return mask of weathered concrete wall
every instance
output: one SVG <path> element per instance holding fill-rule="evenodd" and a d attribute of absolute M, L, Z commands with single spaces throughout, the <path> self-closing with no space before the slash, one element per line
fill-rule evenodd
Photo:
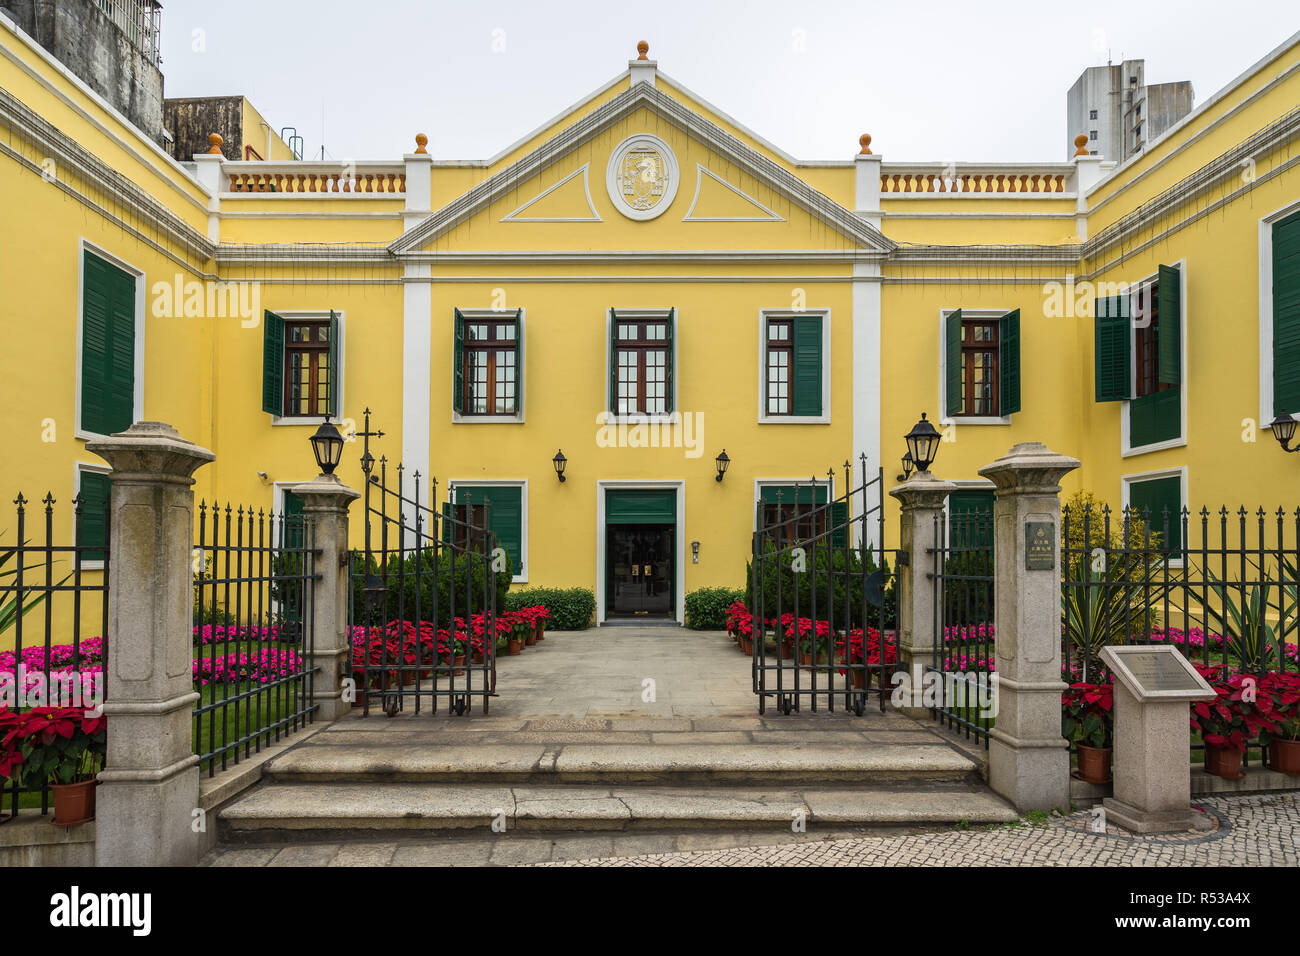
<path fill-rule="evenodd" d="M 159 69 L 135 47 L 93 0 L 0 0 L 0 7 L 27 33 L 85 83 L 160 145 L 165 145 L 163 115 L 163 76 Z"/>
<path fill-rule="evenodd" d="M 166 99 L 164 105 L 164 121 L 174 140 L 170 148 L 173 157 L 179 161 L 190 161 L 195 154 L 209 152 L 209 134 L 216 132 L 223 137 L 223 153 L 228 160 L 242 160 L 243 123 L 243 98 L 239 96 Z"/>

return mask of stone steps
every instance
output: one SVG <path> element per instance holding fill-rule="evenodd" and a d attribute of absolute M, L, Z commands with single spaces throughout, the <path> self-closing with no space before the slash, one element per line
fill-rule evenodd
<path fill-rule="evenodd" d="M 997 797 L 966 784 L 934 784 L 926 788 L 828 787 L 765 789 L 725 786 L 707 788 L 648 786 L 614 787 L 463 784 L 442 782 L 373 784 L 335 782 L 262 785 L 220 812 L 219 822 L 224 843 L 325 841 L 347 839 L 407 837 L 474 830 L 485 833 L 522 830 L 556 832 L 763 830 L 789 833 L 797 820 L 803 820 L 808 830 L 940 825 L 957 823 L 988 824 L 1016 821 L 1017 813 Z"/>
<path fill-rule="evenodd" d="M 604 785 L 625 784 L 665 786 L 712 784 L 800 787 L 810 784 L 839 783 L 858 785 L 927 785 L 977 782 L 980 770 L 974 759 L 940 743 L 911 743 L 887 746 L 799 741 L 794 734 L 788 743 L 514 743 L 459 744 L 397 743 L 377 736 L 373 744 L 330 743 L 296 748 L 268 762 L 263 779 L 277 784 L 432 783 Z"/>

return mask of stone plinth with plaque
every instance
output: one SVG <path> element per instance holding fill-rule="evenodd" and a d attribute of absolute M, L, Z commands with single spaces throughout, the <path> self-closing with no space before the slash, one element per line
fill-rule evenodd
<path fill-rule="evenodd" d="M 1215 699 L 1215 692 L 1174 647 L 1157 645 L 1106 646 L 1099 655 L 1114 675 L 1114 797 L 1102 800 L 1109 820 L 1135 833 L 1149 834 L 1193 829 L 1202 817 L 1190 807 L 1189 705 L 1192 701 Z"/>

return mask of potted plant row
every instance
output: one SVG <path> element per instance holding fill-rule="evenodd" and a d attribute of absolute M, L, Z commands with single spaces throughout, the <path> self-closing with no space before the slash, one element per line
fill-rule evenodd
<path fill-rule="evenodd" d="M 16 713 L 0 707 L 0 778 L 9 777 L 21 785 L 50 784 L 54 799 L 54 825 L 74 826 L 94 820 L 96 776 L 103 766 L 106 754 L 106 717 L 93 715 L 81 708 L 41 707 Z"/>

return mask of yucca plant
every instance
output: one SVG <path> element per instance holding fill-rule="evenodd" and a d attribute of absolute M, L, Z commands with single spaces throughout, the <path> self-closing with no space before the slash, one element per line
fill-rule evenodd
<path fill-rule="evenodd" d="M 48 598 L 50 592 L 43 589 L 41 594 L 25 599 L 20 610 L 16 593 L 10 591 L 0 592 L 0 634 L 3 634 L 15 625 L 20 615 L 28 614 Z M 0 582 L 9 585 L 8 578 L 17 578 L 17 568 L 7 567 L 17 553 L 16 547 L 0 553 Z M 54 586 L 62 586 L 73 575 L 68 574 Z M 39 586 L 44 589 L 44 585 Z"/>
<path fill-rule="evenodd" d="M 1159 626 L 1159 612 L 1155 609 L 1167 588 L 1156 582 L 1133 582 L 1120 564 L 1107 566 L 1098 572 L 1091 563 L 1082 563 L 1080 580 L 1066 583 L 1063 595 L 1062 610 L 1064 632 L 1068 642 L 1085 661 L 1092 662 L 1106 644 L 1124 644 L 1132 636 L 1141 635 Z"/>
<path fill-rule="evenodd" d="M 1242 672 L 1258 673 L 1267 669 L 1279 655 L 1283 635 L 1293 632 L 1297 623 L 1297 590 L 1295 584 L 1284 584 L 1285 577 L 1296 581 L 1295 567 L 1284 559 L 1282 565 L 1285 575 L 1274 581 L 1267 570 L 1260 570 L 1260 583 L 1249 588 L 1228 586 L 1207 568 L 1206 575 L 1210 583 L 1208 590 L 1216 600 L 1212 602 L 1204 595 L 1189 591 L 1193 598 L 1203 609 L 1208 620 L 1222 633 L 1225 645 Z M 1269 622 L 1270 590 L 1277 593 L 1277 627 Z"/>

